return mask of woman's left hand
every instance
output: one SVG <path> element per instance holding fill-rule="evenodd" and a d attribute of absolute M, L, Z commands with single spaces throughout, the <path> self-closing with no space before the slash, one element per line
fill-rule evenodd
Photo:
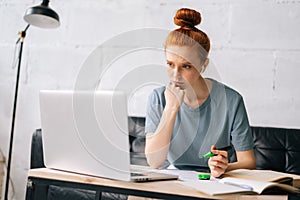
<path fill-rule="evenodd" d="M 213 144 L 210 151 L 216 155 L 216 156 L 211 157 L 208 161 L 208 165 L 211 171 L 211 175 L 214 177 L 219 177 L 223 174 L 224 174 L 226 170 L 228 167 L 228 155 L 227 151 L 217 150 L 216 149 L 216 148 Z"/>

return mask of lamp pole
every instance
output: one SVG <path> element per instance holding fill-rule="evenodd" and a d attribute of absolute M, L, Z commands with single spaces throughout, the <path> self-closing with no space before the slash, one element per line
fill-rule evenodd
<path fill-rule="evenodd" d="M 24 30 L 20 32 L 19 33 L 19 38 L 16 42 L 16 46 L 20 41 L 20 46 L 18 58 L 17 74 L 16 79 L 15 89 L 13 106 L 13 110 L 11 126 L 11 130 L 9 148 L 8 159 L 6 176 L 5 191 L 4 200 L 8 200 L 8 196 L 9 182 L 10 177 L 11 161 L 12 157 L 13 143 L 14 131 L 16 115 L 17 105 L 18 94 L 19 82 L 20 72 L 22 56 L 23 46 L 24 40 L 26 36 L 26 32 L 30 25 L 28 24 Z"/>
<path fill-rule="evenodd" d="M 28 24 L 24 30 L 19 33 L 19 39 L 15 42 L 17 46 L 20 42 L 20 47 L 18 57 L 18 61 L 16 81 L 13 106 L 13 111 L 11 125 L 11 129 L 9 145 L 9 151 L 8 156 L 6 176 L 5 189 L 4 200 L 8 200 L 8 195 L 10 175 L 13 145 L 14 135 L 14 131 L 16 116 L 17 104 L 19 85 L 19 81 L 21 64 L 23 47 L 24 40 L 26 36 L 26 31 L 31 25 L 42 28 L 55 28 L 59 27 L 60 23 L 58 14 L 53 10 L 49 6 L 49 0 L 43 0 L 41 4 L 33 7 L 29 7 L 26 11 L 25 16 L 24 14 L 24 19 Z"/>

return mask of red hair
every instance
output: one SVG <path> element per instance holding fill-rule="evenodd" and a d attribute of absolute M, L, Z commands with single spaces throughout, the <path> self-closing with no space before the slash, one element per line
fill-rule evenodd
<path fill-rule="evenodd" d="M 181 27 L 172 31 L 171 31 L 167 37 L 165 44 L 165 49 L 169 46 L 175 45 L 176 46 L 197 46 L 197 47 L 202 58 L 207 58 L 208 53 L 210 49 L 210 41 L 208 35 L 194 26 L 199 25 L 201 21 L 201 17 L 200 13 L 194 10 L 186 8 L 182 8 L 177 11 L 175 16 L 174 19 L 174 23 L 179 26 Z"/>

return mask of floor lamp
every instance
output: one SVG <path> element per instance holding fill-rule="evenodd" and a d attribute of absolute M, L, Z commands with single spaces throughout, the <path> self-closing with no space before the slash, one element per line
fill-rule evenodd
<path fill-rule="evenodd" d="M 49 4 L 49 0 L 43 0 L 41 4 L 33 7 L 28 8 L 25 14 L 24 19 L 28 24 L 24 30 L 19 33 L 20 38 L 16 41 L 16 45 L 20 44 L 19 52 L 18 57 L 18 61 L 16 81 L 13 106 L 13 111 L 11 123 L 11 129 L 9 147 L 8 159 L 6 176 L 5 189 L 4 200 L 8 200 L 9 181 L 10 177 L 11 162 L 13 145 L 14 130 L 16 114 L 18 94 L 19 82 L 20 71 L 22 56 L 23 46 L 24 40 L 26 36 L 26 32 L 30 25 L 36 26 L 42 28 L 55 28 L 60 25 L 59 18 L 58 14 L 48 6 Z"/>

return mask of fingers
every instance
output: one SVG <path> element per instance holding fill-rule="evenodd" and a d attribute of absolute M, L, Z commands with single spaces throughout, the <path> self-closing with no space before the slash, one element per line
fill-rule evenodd
<path fill-rule="evenodd" d="M 182 100 L 185 93 L 184 90 L 183 90 L 179 87 L 176 86 L 170 82 L 167 86 L 167 89 L 180 100 Z"/>
<path fill-rule="evenodd" d="M 216 156 L 211 157 L 208 162 L 209 168 L 210 166 L 211 174 L 212 176 L 217 177 L 218 177 L 225 173 L 226 170 L 228 166 L 228 155 L 227 151 L 217 150 L 215 146 L 213 144 L 210 151 L 216 155 Z"/>
<path fill-rule="evenodd" d="M 211 176 L 215 177 L 216 178 L 217 178 L 224 174 L 225 172 L 225 170 L 221 168 L 212 168 L 214 169 L 210 168 L 211 172 L 210 171 Z"/>
<path fill-rule="evenodd" d="M 179 89 L 184 90 L 185 87 L 183 82 L 175 82 L 174 84 L 174 82 L 170 80 L 169 85 L 173 86 L 177 88 L 181 88 Z"/>
<path fill-rule="evenodd" d="M 217 150 L 215 145 L 212 145 L 211 148 L 211 152 L 216 155 L 220 155 L 225 158 L 226 158 L 227 161 L 228 153 L 228 152 L 224 150 Z"/>
<path fill-rule="evenodd" d="M 178 85 L 174 84 L 171 80 L 167 86 L 167 87 L 171 89 L 175 89 L 184 90 L 182 86 L 181 88 L 181 85 Z"/>
<path fill-rule="evenodd" d="M 216 146 L 214 145 L 211 146 L 211 151 L 216 150 Z"/>
<path fill-rule="evenodd" d="M 211 172 L 211 175 L 214 177 L 218 177 L 225 173 L 226 170 L 228 166 L 228 160 L 223 157 L 224 156 L 218 155 L 217 156 L 211 157 L 208 162 L 209 167 Z"/>
<path fill-rule="evenodd" d="M 166 101 L 166 106 L 172 108 L 178 109 L 181 105 L 182 104 L 185 92 L 184 90 L 180 89 L 180 88 L 175 86 L 175 85 L 170 83 L 166 87 L 165 93 Z"/>
<path fill-rule="evenodd" d="M 226 169 L 228 165 L 228 160 L 226 156 L 226 158 L 220 155 L 216 155 L 218 156 L 214 156 L 209 159 L 210 164 L 212 167 L 223 168 L 221 169 Z"/>
<path fill-rule="evenodd" d="M 219 151 L 222 153 L 217 154 L 217 155 L 210 158 L 209 161 L 211 166 L 218 168 L 225 169 L 225 171 L 228 165 L 228 163 L 227 152 L 225 151 Z"/>

